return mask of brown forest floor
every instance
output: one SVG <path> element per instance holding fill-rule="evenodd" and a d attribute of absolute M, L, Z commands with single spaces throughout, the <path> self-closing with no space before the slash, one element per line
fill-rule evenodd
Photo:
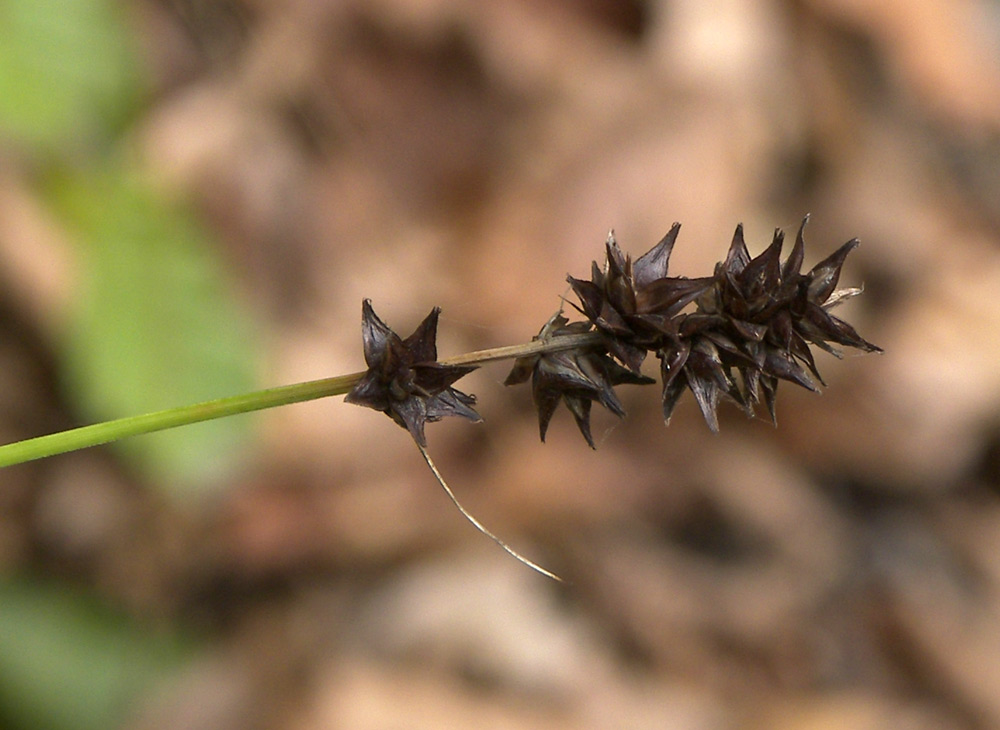
<path fill-rule="evenodd" d="M 611 226 L 625 250 L 642 254 L 677 220 L 683 223 L 670 272 L 706 276 L 742 220 L 753 253 L 808 213 L 807 265 L 858 235 L 842 281 L 867 289 L 843 311 L 885 356 L 817 357 L 828 386 L 821 398 L 785 384 L 778 398 L 778 429 L 724 406 L 720 436 L 708 433 L 688 393 L 668 429 L 661 424 L 657 387 L 624 389 L 628 419 L 595 413 L 596 453 L 586 447 L 564 409 L 541 445 L 527 389 L 503 389 L 504 364 L 485 367 L 461 383 L 477 394 L 486 424 L 444 423 L 428 428 L 432 453 L 466 505 L 497 533 L 571 582 L 559 587 L 510 560 L 460 518 L 433 481 L 403 432 L 372 411 L 324 401 L 259 415 L 259 448 L 219 503 L 200 515 L 173 513 L 98 451 L 16 474 L 0 495 L 3 564 L 73 574 L 137 613 L 201 625 L 212 648 L 134 727 L 166 728 L 463 728 L 761 730 L 1000 728 L 1000 15 L 989 0 L 626 0 L 283 0 L 161 1 L 135 4 L 134 29 L 158 90 L 134 134 L 144 164 L 198 202 L 267 335 L 267 382 L 275 385 L 361 369 L 359 302 L 369 296 L 381 316 L 405 335 L 433 305 L 442 306 L 441 355 L 528 340 L 559 305 L 567 272 L 585 277 Z M 53 393 L 51 363 L 32 328 L 53 303 L 44 261 L 6 256 L 25 286 L 5 292 L 4 386 L 20 412 L 66 408 Z M 47 223 L 7 221 L 41 235 Z"/>

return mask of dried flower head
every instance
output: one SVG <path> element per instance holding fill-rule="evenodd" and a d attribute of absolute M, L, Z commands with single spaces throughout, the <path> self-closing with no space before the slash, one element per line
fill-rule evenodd
<path fill-rule="evenodd" d="M 581 303 L 580 310 L 604 336 L 609 351 L 633 372 L 638 373 L 648 350 L 654 349 L 665 340 L 676 336 L 676 315 L 713 283 L 710 278 L 694 279 L 667 276 L 669 259 L 681 225 L 676 222 L 659 243 L 633 263 L 620 249 L 612 231 L 606 242 L 606 261 L 602 269 L 593 261 L 591 281 L 566 277 Z"/>
<path fill-rule="evenodd" d="M 473 353 L 446 364 L 437 362 L 435 339 L 439 311 L 436 307 L 412 335 L 403 341 L 377 317 L 366 299 L 363 310 L 364 350 L 369 368 L 346 399 L 381 411 L 409 430 L 418 445 L 425 446 L 424 424 L 450 415 L 480 421 L 472 406 L 475 398 L 450 387 L 478 363 L 493 359 L 518 358 L 505 383 L 509 385 L 531 381 L 542 441 L 560 401 L 571 411 L 588 445 L 595 447 L 589 420 L 594 401 L 621 418 L 625 412 L 613 386 L 654 382 L 640 373 L 646 355 L 653 352 L 660 362 L 663 416 L 668 423 L 683 392 L 690 389 L 709 429 L 718 431 L 718 403 L 729 399 L 751 416 L 762 402 L 774 422 L 778 381 L 785 380 L 814 391 L 823 383 L 810 348 L 814 345 L 841 358 L 837 345 L 878 353 L 882 349 L 862 338 L 851 325 L 830 313 L 838 304 L 862 292 L 860 288 L 836 289 L 844 262 L 859 241 L 851 240 L 803 275 L 805 217 L 787 258 L 781 260 L 784 234 L 777 229 L 768 248 L 751 258 L 739 224 L 725 259 L 717 264 L 711 278 L 668 277 L 669 261 L 680 227 L 677 223 L 654 247 L 634 261 L 622 252 L 612 232 L 606 241 L 604 266 L 593 263 L 590 281 L 567 277 L 587 321 L 569 322 L 560 309 L 541 329 L 531 345 Z"/>
<path fill-rule="evenodd" d="M 718 431 L 717 408 L 722 399 L 732 400 L 750 415 L 763 400 L 773 421 L 777 382 L 784 379 L 814 391 L 822 381 L 809 346 L 816 345 L 840 358 L 841 354 L 833 345 L 848 346 L 868 352 L 881 352 L 880 348 L 863 339 L 852 326 L 829 313 L 836 305 L 860 293 L 861 289 L 835 289 L 847 254 L 859 243 L 855 238 L 807 273 L 800 273 L 804 255 L 803 230 L 809 216 L 803 222 L 787 260 L 780 260 L 784 234 L 777 230 L 770 245 L 758 256 L 751 258 L 744 241 L 742 224 L 737 227 L 727 258 L 716 266 L 713 277 L 694 279 L 667 276 L 669 258 L 680 226 L 676 223 L 661 241 L 633 264 L 610 235 L 606 244 L 606 262 L 602 269 L 594 262 L 590 281 L 567 278 L 580 300 L 579 309 L 602 336 L 607 351 L 636 374 L 648 352 L 656 352 L 661 368 L 664 418 L 668 422 L 683 390 L 690 389 L 711 431 Z M 694 311 L 683 311 L 693 304 Z"/>
<path fill-rule="evenodd" d="M 591 448 L 596 448 L 592 437 L 589 420 L 592 402 L 596 401 L 619 417 L 624 417 L 625 410 L 612 387 L 619 384 L 651 384 L 654 380 L 631 372 L 616 363 L 600 345 L 596 345 L 539 354 L 518 358 L 504 385 L 520 384 L 531 378 L 533 398 L 538 412 L 540 438 L 544 442 L 548 425 L 560 401 L 564 401 L 568 409 L 573 413 L 580 431 Z M 560 335 L 581 334 L 591 330 L 591 323 L 582 322 L 568 323 L 560 311 L 546 323 L 533 341 L 547 342 Z"/>
<path fill-rule="evenodd" d="M 708 381 L 718 382 L 722 373 L 733 387 L 726 392 L 749 411 L 763 398 L 771 418 L 775 419 L 774 401 L 778 380 L 785 380 L 818 392 L 816 381 L 824 385 L 809 347 L 811 343 L 841 358 L 842 353 L 828 343 L 832 342 L 872 353 L 882 349 L 865 340 L 847 323 L 830 314 L 830 309 L 862 291 L 858 289 L 835 290 L 846 256 L 860 243 L 854 238 L 805 274 L 800 273 L 804 255 L 803 232 L 809 216 L 800 225 L 793 248 L 783 263 L 780 259 L 784 238 L 783 231 L 776 230 L 770 245 L 756 257 L 751 259 L 744 240 L 742 226 L 737 226 L 727 258 L 716 266 L 712 287 L 697 300 L 697 312 L 687 316 L 680 326 L 685 341 L 700 342 L 707 340 L 718 346 L 718 362 Z M 679 356 L 675 349 L 667 347 L 659 352 L 666 384 L 668 370 L 673 374 Z M 710 416 L 694 388 L 704 386 L 707 379 L 695 377 L 699 384 L 691 386 L 690 367 L 688 381 L 711 428 L 717 429 L 714 415 Z M 676 394 L 664 390 L 664 411 L 667 418 Z M 737 389 L 731 375 L 733 369 L 739 372 L 743 390 Z"/>
<path fill-rule="evenodd" d="M 737 226 L 727 257 L 717 265 L 711 278 L 668 277 L 669 259 L 680 228 L 676 222 L 664 238 L 635 262 L 621 251 L 612 232 L 606 241 L 604 266 L 593 263 L 590 281 L 567 277 L 587 321 L 569 322 L 561 310 L 550 318 L 530 344 L 470 353 L 444 363 L 437 361 L 436 332 L 440 309 L 434 308 L 413 334 L 403 341 L 374 312 L 368 299 L 363 302 L 364 357 L 368 366 L 345 400 L 384 412 L 409 431 L 432 473 L 455 505 L 477 529 L 522 563 L 553 579 L 560 577 L 512 549 L 466 510 L 437 469 L 426 448 L 425 423 L 453 415 L 479 422 L 474 398 L 451 386 L 483 361 L 517 358 L 504 384 L 513 385 L 531 381 L 541 441 L 560 402 L 566 403 L 588 445 L 595 447 L 589 422 L 594 401 L 621 418 L 626 413 L 613 387 L 622 384 L 648 384 L 655 381 L 641 374 L 641 366 L 650 351 L 660 360 L 663 415 L 668 423 L 682 392 L 690 390 L 710 430 L 718 431 L 718 404 L 727 398 L 752 415 L 762 400 L 774 422 L 778 381 L 786 380 L 814 391 L 823 383 L 811 351 L 812 344 L 841 358 L 837 345 L 878 353 L 882 349 L 862 338 L 851 325 L 831 314 L 833 308 L 862 289 L 836 289 L 844 262 L 859 241 L 852 239 L 805 274 L 800 273 L 804 257 L 803 231 L 809 216 L 804 219 L 788 258 L 781 260 L 784 233 L 777 229 L 770 245 L 756 257 L 751 257 L 744 240 L 742 224 Z"/>
<path fill-rule="evenodd" d="M 345 398 L 345 402 L 369 407 L 387 414 L 397 423 L 408 430 L 419 446 L 426 446 L 424 423 L 438 421 L 447 416 L 459 416 L 474 422 L 482 420 L 473 408 L 476 398 L 449 386 L 477 367 L 444 365 L 437 362 L 436 333 L 440 309 L 435 307 L 412 334 L 404 341 L 374 313 L 370 300 L 363 301 L 362 326 L 364 355 L 368 370 Z"/>

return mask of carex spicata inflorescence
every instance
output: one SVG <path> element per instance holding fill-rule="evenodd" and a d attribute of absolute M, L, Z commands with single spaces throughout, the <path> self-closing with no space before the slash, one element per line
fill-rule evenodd
<path fill-rule="evenodd" d="M 806 273 L 801 273 L 804 256 L 803 230 L 809 217 L 805 217 L 787 258 L 781 260 L 784 232 L 776 230 L 771 244 L 755 258 L 750 256 L 739 224 L 726 258 L 716 265 L 713 276 L 698 278 L 668 276 L 669 259 L 681 225 L 675 223 L 663 239 L 635 261 L 622 252 L 612 232 L 606 241 L 604 266 L 593 263 L 590 280 L 567 277 L 580 305 L 573 305 L 586 319 L 570 323 L 561 311 L 551 317 L 530 345 L 508 356 L 518 358 L 505 383 L 511 385 L 531 381 L 542 441 L 558 403 L 565 402 L 589 446 L 594 447 L 589 423 L 591 404 L 596 401 L 620 418 L 626 414 L 613 386 L 656 382 L 640 373 L 645 357 L 652 352 L 660 362 L 663 415 L 668 423 L 681 394 L 689 389 L 711 431 L 718 431 L 717 407 L 722 399 L 731 400 L 751 415 L 761 402 L 775 421 L 775 394 L 782 379 L 814 391 L 823 383 L 810 348 L 814 345 L 841 358 L 837 345 L 878 353 L 882 349 L 862 338 L 851 325 L 830 313 L 836 305 L 862 292 L 860 288 L 836 289 L 845 258 L 859 243 L 854 238 Z M 420 446 L 425 446 L 424 423 L 452 415 L 478 421 L 473 398 L 450 386 L 474 368 L 466 357 L 462 366 L 436 362 L 436 308 L 407 340 L 401 339 L 376 316 L 367 299 L 363 308 L 364 352 L 369 369 L 346 400 L 385 412 L 408 430 Z M 485 351 L 482 360 L 497 359 L 495 351 Z"/>
<path fill-rule="evenodd" d="M 739 224 L 727 255 L 709 278 L 668 277 L 669 258 L 681 225 L 675 223 L 662 240 L 634 262 L 620 250 L 612 232 L 607 239 L 604 267 L 593 263 L 590 281 L 568 276 L 585 320 L 570 322 L 561 309 L 547 321 L 531 344 L 472 353 L 446 362 L 437 362 L 436 334 L 439 309 L 435 308 L 405 341 L 376 316 L 369 300 L 364 300 L 362 322 L 364 354 L 368 368 L 345 400 L 381 411 L 408 430 L 439 484 L 470 523 L 520 562 L 550 578 L 561 580 L 557 575 L 520 554 L 484 526 L 462 506 L 428 454 L 424 432 L 425 423 L 453 415 L 479 422 L 474 397 L 451 387 L 483 361 L 517 358 L 504 384 L 511 385 L 531 381 L 542 441 L 559 402 L 566 403 L 588 445 L 595 447 L 590 426 L 591 405 L 596 401 L 620 418 L 626 413 L 613 387 L 623 384 L 650 384 L 656 381 L 641 374 L 641 366 L 650 352 L 660 360 L 663 415 L 668 423 L 683 390 L 691 391 L 710 430 L 718 432 L 717 407 L 722 398 L 733 401 L 751 415 L 762 400 L 775 422 L 775 396 L 780 379 L 816 391 L 822 382 L 809 347 L 813 344 L 839 357 L 835 344 L 874 353 L 882 350 L 861 337 L 852 326 L 829 313 L 837 304 L 860 293 L 861 289 L 836 289 L 843 263 L 858 241 L 851 240 L 805 274 L 800 273 L 804 255 L 803 229 L 809 217 L 803 220 L 788 258 L 780 260 L 784 234 L 777 229 L 771 244 L 755 258 L 750 256 Z"/>

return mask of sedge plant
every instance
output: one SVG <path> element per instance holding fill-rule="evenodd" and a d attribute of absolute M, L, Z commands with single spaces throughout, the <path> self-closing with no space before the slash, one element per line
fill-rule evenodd
<path fill-rule="evenodd" d="M 589 417 L 595 401 L 619 417 L 626 415 L 614 387 L 656 383 L 640 371 L 649 353 L 659 359 L 662 413 L 667 424 L 682 393 L 690 390 L 710 431 L 718 432 L 717 406 L 726 399 L 752 416 L 761 404 L 776 424 L 775 398 L 779 382 L 784 380 L 816 392 L 824 384 L 812 354 L 813 345 L 841 358 L 839 347 L 882 352 L 830 310 L 863 291 L 859 288 L 837 288 L 843 263 L 859 241 L 851 240 L 803 274 L 805 216 L 787 258 L 781 259 L 785 234 L 777 229 L 768 248 L 752 258 L 744 241 L 742 225 L 737 226 L 729 251 L 710 276 L 695 278 L 668 276 L 669 259 L 681 225 L 676 223 L 654 247 L 634 261 L 621 251 L 612 231 L 606 240 L 604 265 L 593 262 L 590 279 L 567 278 L 579 302 L 570 304 L 580 318 L 571 322 L 560 307 L 529 343 L 483 350 L 438 360 L 436 338 L 440 309 L 435 307 L 410 336 L 401 339 L 375 312 L 369 299 L 362 303 L 362 340 L 366 371 L 263 390 L 91 425 L 0 446 L 0 468 L 164 429 L 331 396 L 345 395 L 345 401 L 383 412 L 408 431 L 435 478 L 466 519 L 513 557 L 544 575 L 560 581 L 558 576 L 518 553 L 490 531 L 463 507 L 428 454 L 424 425 L 452 415 L 479 423 L 475 397 L 454 388 L 455 382 L 487 362 L 514 360 L 506 385 L 530 382 L 542 442 L 559 403 L 566 404 L 590 448 L 595 448 Z"/>

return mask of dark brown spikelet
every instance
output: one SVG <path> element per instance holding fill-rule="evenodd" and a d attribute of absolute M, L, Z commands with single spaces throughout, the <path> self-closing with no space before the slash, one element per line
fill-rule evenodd
<path fill-rule="evenodd" d="M 815 345 L 840 358 L 843 354 L 830 343 L 871 352 L 882 352 L 880 348 L 865 340 L 847 323 L 829 313 L 838 304 L 860 293 L 860 289 L 836 289 L 842 267 L 848 253 L 858 245 L 857 238 L 848 242 L 805 274 L 800 273 L 804 255 L 803 232 L 809 216 L 801 224 L 791 251 L 784 261 L 780 260 L 784 237 L 781 231 L 776 231 L 770 245 L 756 257 L 750 258 L 743 236 L 742 225 L 737 227 L 727 258 L 716 266 L 712 287 L 697 300 L 697 311 L 680 326 L 686 337 L 727 343 L 720 351 L 720 366 L 728 376 L 734 369 L 741 375 L 742 389 L 727 393 L 750 411 L 763 399 L 773 422 L 775 418 L 774 400 L 779 380 L 785 380 L 818 392 L 816 383 L 825 384 L 815 364 L 810 345 Z M 716 421 L 705 416 L 711 428 Z M 665 415 L 669 416 L 665 391 Z M 674 355 L 667 347 L 665 354 Z"/>
<path fill-rule="evenodd" d="M 374 313 L 370 300 L 363 301 L 362 326 L 364 357 L 369 369 L 345 398 L 345 402 L 365 406 L 385 413 L 407 430 L 420 446 L 426 446 L 425 423 L 438 421 L 447 416 L 458 416 L 476 422 L 482 420 L 473 408 L 475 398 L 452 387 L 453 383 L 477 368 L 473 366 L 450 366 L 437 363 L 436 332 L 440 309 L 435 307 L 412 334 L 404 341 Z"/>
<path fill-rule="evenodd" d="M 669 259 L 681 225 L 676 222 L 659 243 L 633 263 L 620 249 L 612 231 L 606 241 L 606 260 L 603 269 L 594 261 L 590 281 L 566 277 L 581 303 L 579 309 L 604 337 L 609 352 L 633 372 L 638 373 L 648 350 L 656 349 L 664 340 L 676 338 L 676 315 L 712 285 L 712 278 L 694 279 L 667 276 Z"/>
<path fill-rule="evenodd" d="M 733 376 L 731 361 L 733 355 L 738 354 L 735 343 L 713 331 L 698 334 L 685 332 L 683 336 L 661 348 L 656 354 L 661 363 L 661 378 L 663 386 L 662 406 L 665 420 L 668 424 L 674 408 L 685 388 L 691 390 L 706 422 L 713 433 L 718 431 L 717 407 L 723 396 L 747 409 L 748 405 Z M 685 318 L 682 326 L 696 320 Z"/>
<path fill-rule="evenodd" d="M 540 438 L 544 442 L 548 425 L 560 401 L 564 402 L 575 418 L 580 431 L 591 448 L 596 448 L 591 432 L 589 419 L 592 403 L 596 401 L 619 417 L 624 417 L 625 411 L 612 386 L 622 384 L 648 384 L 656 382 L 650 378 L 635 374 L 616 363 L 601 346 L 589 346 L 540 354 L 519 358 L 505 381 L 505 385 L 521 384 L 531 378 L 533 399 L 538 412 Z M 560 335 L 581 334 L 591 330 L 591 324 L 586 322 L 567 323 L 567 319 L 557 312 L 543 327 L 534 340 L 548 341 Z"/>
<path fill-rule="evenodd" d="M 860 289 L 836 289 L 844 260 L 859 241 L 851 240 L 804 275 L 800 270 L 804 259 L 803 230 L 809 217 L 805 217 L 787 259 L 781 261 L 784 233 L 776 231 L 770 245 L 756 257 L 751 257 L 744 240 L 742 225 L 737 226 L 727 257 L 716 266 L 712 277 L 693 279 L 667 276 L 669 257 L 679 231 L 679 223 L 651 250 L 634 262 L 622 252 L 612 234 L 607 240 L 605 266 L 592 265 L 591 281 L 567 277 L 581 304 L 578 308 L 601 335 L 608 352 L 637 375 L 647 352 L 655 352 L 661 364 L 664 418 L 668 422 L 683 391 L 690 389 L 711 431 L 718 431 L 717 407 L 721 400 L 731 400 L 751 415 L 762 400 L 774 421 L 777 384 L 782 379 L 814 391 L 823 383 L 810 349 L 812 344 L 839 357 L 838 345 L 879 353 L 882 349 L 863 339 L 852 326 L 829 313 L 836 305 L 860 293 Z"/>

